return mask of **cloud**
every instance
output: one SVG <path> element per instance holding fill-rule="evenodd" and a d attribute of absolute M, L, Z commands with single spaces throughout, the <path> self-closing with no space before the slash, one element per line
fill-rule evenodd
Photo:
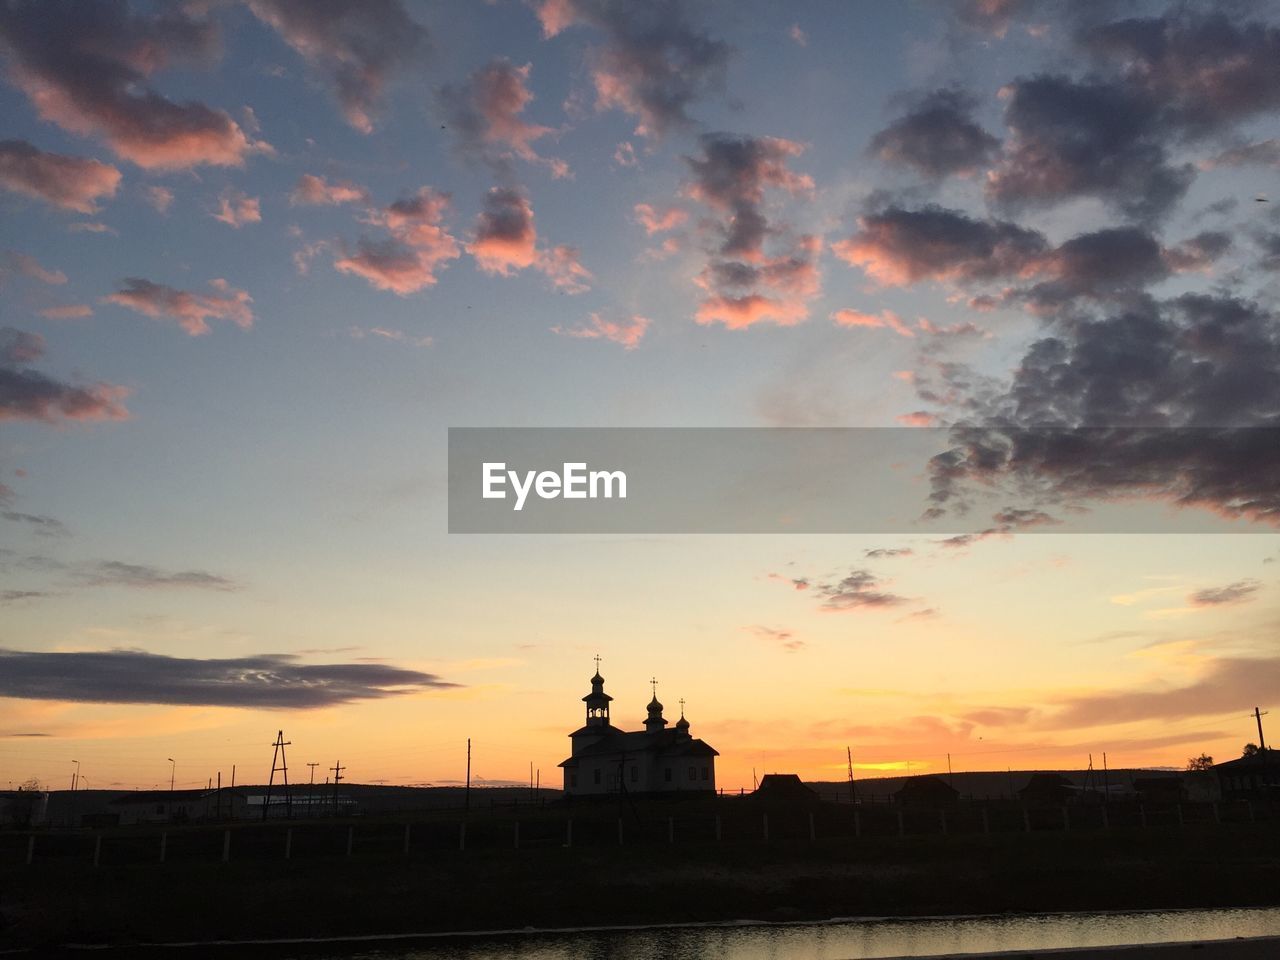
<path fill-rule="evenodd" d="M 575 327 L 552 326 L 552 332 L 565 336 L 584 339 L 605 339 L 619 344 L 628 350 L 635 349 L 645 334 L 651 322 L 648 318 L 635 314 L 627 320 L 607 320 L 598 313 L 592 312 L 585 324 Z"/>
<path fill-rule="evenodd" d="M 330 182 L 324 177 L 303 173 L 290 196 L 290 204 L 295 205 L 337 205 L 351 203 L 366 205 L 370 203 L 370 197 L 366 189 L 350 181 L 344 180 Z"/>
<path fill-rule="evenodd" d="M 1195 592 L 1188 597 L 1188 601 L 1192 606 L 1201 607 L 1232 605 L 1252 600 L 1261 586 L 1260 580 L 1248 579 L 1215 588 L 1207 588 Z"/>
<path fill-rule="evenodd" d="M 252 299 L 245 291 L 231 287 L 225 280 L 216 279 L 209 281 L 215 292 L 211 294 L 197 294 L 134 277 L 125 279 L 120 290 L 101 298 L 103 302 L 122 306 L 152 318 L 166 318 L 174 320 L 192 337 L 209 333 L 208 319 L 229 320 L 243 329 L 251 328 L 254 319 L 250 306 Z"/>
<path fill-rule="evenodd" d="M 806 642 L 797 638 L 792 630 L 773 628 L 761 625 L 754 625 L 746 629 L 756 636 L 778 646 L 787 653 L 798 652 L 808 646 Z"/>
<path fill-rule="evenodd" d="M 1161 114 L 1146 97 L 1126 84 L 1095 79 L 1079 81 L 1060 76 L 1042 75 L 1016 80 L 1006 88 L 1005 121 L 1012 134 L 996 167 L 988 174 L 987 191 L 990 201 L 1007 209 L 1048 206 L 1079 197 L 1096 197 L 1129 219 L 1152 222 L 1165 216 L 1186 192 L 1194 176 L 1190 165 L 1172 165 L 1164 142 L 1171 133 Z"/>
<path fill-rule="evenodd" d="M 807 47 L 808 43 L 808 37 L 806 33 L 798 23 L 793 23 L 788 30 L 788 35 L 790 39 L 800 47 Z"/>
<path fill-rule="evenodd" d="M 688 219 L 688 212 L 678 207 L 669 207 L 659 210 L 649 204 L 639 203 L 633 207 L 636 220 L 645 230 L 648 235 L 652 235 L 670 231 L 683 225 Z"/>
<path fill-rule="evenodd" d="M 44 339 L 38 335 L 3 326 L 0 330 L 0 420 L 28 420 L 55 423 L 61 420 L 83 420 L 126 419 L 129 415 L 122 402 L 130 391 L 124 387 L 103 383 L 77 385 L 57 380 L 26 365 L 44 356 Z"/>
<path fill-rule="evenodd" d="M 888 166 L 906 165 L 924 177 L 937 180 L 950 175 L 968 175 L 985 166 L 999 145 L 999 141 L 976 124 L 970 116 L 975 103 L 969 95 L 954 89 L 938 89 L 918 97 L 908 112 L 872 137 L 870 151 Z"/>
<path fill-rule="evenodd" d="M 831 313 L 830 318 L 836 325 L 848 328 L 858 327 L 867 328 L 887 328 L 904 337 L 914 338 L 915 334 L 894 311 L 886 309 L 877 314 L 866 313 L 850 308 L 843 308 Z"/>
<path fill-rule="evenodd" d="M 390 237 L 379 241 L 361 239 L 354 250 L 347 250 L 333 264 L 339 271 L 364 277 L 372 286 L 404 296 L 436 284 L 438 272 L 450 261 L 459 257 L 461 250 L 456 238 L 449 233 L 444 221 L 450 207 L 450 197 L 425 185 L 414 194 L 367 214 L 365 222 L 384 228 Z"/>
<path fill-rule="evenodd" d="M 32 279 L 48 285 L 65 285 L 69 279 L 62 270 L 51 270 L 44 267 L 33 257 L 27 254 L 13 251 L 4 251 L 0 256 L 0 286 L 10 276 L 15 274 Z"/>
<path fill-rule="evenodd" d="M 588 55 L 598 110 L 617 109 L 637 118 L 636 135 L 660 140 L 669 130 L 687 127 L 693 122 L 687 111 L 697 99 L 722 90 L 731 48 L 691 25 L 688 15 L 689 6 L 681 0 L 657 0 L 639 5 L 625 0 L 541 0 L 535 5 L 545 36 L 549 38 L 576 24 L 585 24 L 603 33 L 606 41 Z"/>
<path fill-rule="evenodd" d="M 219 199 L 219 209 L 211 214 L 213 218 L 237 229 L 247 223 L 256 223 L 261 221 L 260 202 L 259 198 L 248 196 L 242 192 L 234 190 L 223 191 Z"/>
<path fill-rule="evenodd" d="M 1235 167 L 1251 165 L 1266 166 L 1280 166 L 1280 138 L 1272 138 L 1266 140 L 1243 144 L 1227 149 L 1205 162 L 1204 166 L 1209 169 L 1220 167 Z"/>
<path fill-rule="evenodd" d="M 860 216 L 857 231 L 849 238 L 832 244 L 832 251 L 849 265 L 859 267 L 872 279 L 883 286 L 906 286 L 922 280 L 973 282 L 1019 275 L 1034 268 L 1049 246 L 1041 233 L 1001 219 L 978 220 L 958 211 L 929 204 L 917 211 L 895 206 Z"/>
<path fill-rule="evenodd" d="M 41 652 L 0 649 L 0 697 L 92 703 L 192 705 L 265 709 L 311 709 L 460 686 L 432 674 L 381 663 L 305 664 L 293 655 L 266 654 L 226 659 L 181 658 L 131 650 L 68 652 Z"/>
<path fill-rule="evenodd" d="M 83 319 L 93 315 L 93 308 L 86 304 L 72 304 L 45 308 L 38 311 L 39 315 L 47 319 L 59 320 L 70 319 Z"/>
<path fill-rule="evenodd" d="M 61 208 L 87 214 L 96 212 L 98 199 L 114 197 L 122 175 L 117 168 L 96 160 L 45 152 L 22 140 L 2 140 L 0 144 L 0 188 L 43 200 Z"/>
<path fill-rule="evenodd" d="M 148 84 L 153 74 L 177 62 L 208 62 L 217 54 L 219 39 L 215 23 L 191 15 L 183 8 L 167 8 L 153 15 L 132 13 L 124 0 L 111 0 L 87 5 L 68 0 L 14 1 L 0 9 L 0 44 L 9 52 L 9 79 L 25 93 L 41 117 L 76 135 L 100 137 L 117 155 L 147 169 L 183 169 L 199 165 L 240 166 L 245 155 L 257 147 L 227 113 L 196 101 L 177 103 L 164 97 Z"/>
<path fill-rule="evenodd" d="M 881 589 L 882 581 L 866 569 L 856 569 L 840 580 L 813 584 L 811 589 L 822 598 L 821 609 L 839 612 L 870 608 L 883 608 L 901 605 L 909 601 L 905 598 Z"/>
<path fill-rule="evenodd" d="M 694 280 L 708 294 L 695 311 L 695 320 L 701 324 L 721 323 L 733 330 L 768 321 L 785 326 L 801 322 L 809 315 L 809 302 L 820 293 L 820 273 L 816 262 L 823 246 L 820 237 L 808 234 L 795 235 L 769 219 L 765 209 L 768 190 L 780 190 L 792 196 L 807 196 L 813 192 L 813 178 L 790 170 L 789 162 L 804 152 L 804 145 L 779 138 L 740 136 L 719 133 L 700 136 L 700 153 L 684 158 L 694 177 L 685 189 L 688 196 L 707 207 L 712 217 L 705 223 L 710 232 L 707 264 Z"/>
<path fill-rule="evenodd" d="M 146 589 L 186 588 L 222 591 L 234 591 L 240 588 L 239 584 L 225 577 L 198 570 L 176 571 L 165 571 L 152 566 L 113 561 L 102 561 L 96 563 L 81 565 L 76 572 L 76 578 L 82 585 L 91 586 L 127 587 Z"/>
<path fill-rule="evenodd" d="M 1179 687 L 1167 686 L 1105 692 L 1067 699 L 1043 722 L 1054 728 L 1076 728 L 1156 720 L 1169 720 L 1234 712 L 1246 705 L 1266 701 L 1280 683 L 1280 658 L 1227 658 L 1214 659 L 1205 665 L 1203 675 L 1191 683 Z"/>
<path fill-rule="evenodd" d="M 364 0 L 357 4 L 329 3 L 318 4 L 307 0 L 247 0 L 248 6 L 259 19 L 273 28 L 294 51 L 332 84 L 344 118 L 355 129 L 367 134 L 374 130 L 374 119 L 392 76 L 409 65 L 429 41 L 428 31 L 410 17 L 399 0 Z"/>
<path fill-rule="evenodd" d="M 493 187 L 486 194 L 483 209 L 476 219 L 471 240 L 467 248 L 483 272 L 506 277 L 531 267 L 544 275 L 561 293 L 576 294 L 588 291 L 592 274 L 581 264 L 579 250 L 565 245 L 544 249 L 539 247 L 533 209 L 526 195 L 521 189 L 513 187 Z"/>
<path fill-rule="evenodd" d="M 556 178 L 571 176 L 565 161 L 539 155 L 533 146 L 534 142 L 556 133 L 552 128 L 529 123 L 520 116 L 534 97 L 528 86 L 531 64 L 517 67 L 505 59 L 495 59 L 470 75 L 466 83 L 459 87 L 445 86 L 438 93 L 437 100 L 464 158 L 481 160 L 502 175 L 509 175 L 512 158 L 547 167 Z"/>
<path fill-rule="evenodd" d="M 14 511 L 2 511 L 0 515 L 0 519 L 11 522 L 24 524 L 39 536 L 51 537 L 62 536 L 67 533 L 66 527 L 59 521 L 52 517 L 41 515 L 36 515 Z"/>
<path fill-rule="evenodd" d="M 933 501 L 941 510 L 971 482 L 1033 487 L 1058 503 L 1082 505 L 1091 501 L 1142 498 L 1214 511 L 1224 516 L 1274 524 L 1280 522 L 1280 445 L 1276 440 L 1280 402 L 1280 329 L 1272 310 L 1250 300 L 1222 295 L 1186 294 L 1161 302 L 1145 296 L 1095 317 L 1059 318 L 1051 332 L 1029 345 L 1007 386 L 980 395 L 961 387 L 956 403 L 968 405 L 973 418 L 952 429 L 952 449 L 932 460 Z"/>
<path fill-rule="evenodd" d="M 1161 16 L 1126 19 L 1092 26 L 1078 33 L 1077 42 L 1090 51 L 1098 62 L 1119 69 L 1126 83 L 1144 92 L 1150 100 L 1160 106 L 1163 121 L 1191 135 L 1207 134 L 1227 125 L 1280 107 L 1280 26 L 1254 21 L 1236 24 L 1224 11 L 1207 12 L 1190 7 L 1174 7 Z"/>
<path fill-rule="evenodd" d="M 174 194 L 172 190 L 166 187 L 158 185 L 152 185 L 145 188 L 143 192 L 144 199 L 160 214 L 166 214 L 174 199 Z"/>
<path fill-rule="evenodd" d="M 399 329 L 381 326 L 367 327 L 353 326 L 348 328 L 347 333 L 353 339 L 361 339 L 370 338 L 399 343 L 416 347 L 428 347 L 433 345 L 434 341 L 430 335 L 414 335 Z"/>
<path fill-rule="evenodd" d="M 483 209 L 476 221 L 473 238 L 467 248 L 484 272 L 505 276 L 532 266 L 538 262 L 537 237 L 532 206 L 522 191 L 508 187 L 493 187 L 486 195 Z"/>
<path fill-rule="evenodd" d="M 31 600 L 45 598 L 54 594 L 44 591 L 13 589 L 0 590 L 0 605 L 8 605 L 18 603 L 22 603 Z"/>
<path fill-rule="evenodd" d="M 864 556 L 868 559 L 880 559 L 914 555 L 914 550 L 911 548 L 873 548 L 865 551 Z"/>

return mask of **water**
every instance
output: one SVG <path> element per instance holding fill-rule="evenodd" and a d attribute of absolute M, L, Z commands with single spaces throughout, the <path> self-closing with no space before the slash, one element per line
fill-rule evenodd
<path fill-rule="evenodd" d="M 868 960 L 874 958 L 1122 945 L 1280 935 L 1280 908 L 1151 912 L 842 920 L 819 923 L 767 924 L 705 924 L 671 927 L 453 936 L 401 945 L 385 942 L 305 951 L 310 960 L 354 960 L 380 958 L 407 960 L 664 960 L 677 956 L 683 960 Z"/>

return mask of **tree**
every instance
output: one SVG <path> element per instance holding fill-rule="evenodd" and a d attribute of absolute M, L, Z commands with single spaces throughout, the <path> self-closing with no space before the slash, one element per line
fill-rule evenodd
<path fill-rule="evenodd" d="M 1257 756 L 1260 752 L 1259 747 L 1253 743 L 1248 743 L 1243 747 L 1242 757 L 1247 758 Z"/>
<path fill-rule="evenodd" d="M 1214 760 L 1211 756 L 1202 753 L 1200 756 L 1188 759 L 1186 769 L 1189 772 L 1205 772 L 1211 770 L 1214 764 Z"/>

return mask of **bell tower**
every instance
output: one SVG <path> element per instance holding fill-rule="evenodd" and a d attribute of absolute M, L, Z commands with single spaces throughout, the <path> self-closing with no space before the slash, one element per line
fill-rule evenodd
<path fill-rule="evenodd" d="M 599 671 L 600 658 L 598 655 L 594 658 L 596 663 L 596 671 L 591 680 L 592 688 L 590 693 L 582 698 L 586 706 L 586 727 L 610 727 L 609 710 L 609 703 L 613 698 L 604 692 L 603 686 L 604 680 Z"/>

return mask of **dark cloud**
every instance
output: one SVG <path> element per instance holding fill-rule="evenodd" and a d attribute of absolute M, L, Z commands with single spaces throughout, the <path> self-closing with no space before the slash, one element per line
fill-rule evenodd
<path fill-rule="evenodd" d="M 820 293 L 820 275 L 817 263 L 822 244 L 816 235 L 794 234 L 769 218 L 765 208 L 768 191 L 776 189 L 797 197 L 812 193 L 813 179 L 790 169 L 790 162 L 805 151 L 802 144 L 782 139 L 714 133 L 701 136 L 699 154 L 684 157 L 694 177 L 685 192 L 707 207 L 711 215 L 703 224 L 710 237 L 707 264 L 695 280 L 708 295 L 697 308 L 696 321 L 703 324 L 721 323 L 732 329 L 767 321 L 788 326 L 808 317 L 810 301 Z"/>
<path fill-rule="evenodd" d="M 1162 16 L 1126 19 L 1092 26 L 1080 32 L 1076 40 L 1102 64 L 1118 69 L 1128 85 L 1143 91 L 1152 103 L 1158 105 L 1161 122 L 1191 136 L 1210 133 L 1228 124 L 1280 108 L 1280 27 L 1256 21 L 1235 22 L 1223 11 L 1206 11 L 1178 5 Z"/>
<path fill-rule="evenodd" d="M 132 277 L 124 279 L 119 290 L 102 298 L 102 302 L 125 307 L 152 318 L 174 320 L 189 336 L 200 336 L 210 333 L 208 319 L 228 320 L 244 329 L 251 327 L 254 319 L 251 306 L 252 299 L 246 291 L 235 288 L 222 279 L 214 279 L 209 282 L 214 292 L 206 294 L 190 292 L 142 278 Z"/>
<path fill-rule="evenodd" d="M 38 198 L 61 208 L 87 214 L 96 212 L 98 200 L 115 196 L 121 177 L 120 171 L 114 167 L 92 159 L 45 152 L 22 140 L 2 140 L 0 144 L 0 187 L 27 196 Z"/>
<path fill-rule="evenodd" d="M 973 98 L 956 89 L 939 89 L 921 96 L 907 112 L 873 137 L 869 149 L 888 166 L 906 165 L 927 178 L 938 179 L 954 174 L 970 174 L 985 166 L 1000 143 L 972 120 Z"/>
<path fill-rule="evenodd" d="M 1208 167 L 1231 167 L 1251 165 L 1266 166 L 1280 166 L 1280 137 L 1234 146 L 1218 154 L 1206 163 Z"/>
<path fill-rule="evenodd" d="M 208 62 L 218 53 L 219 37 L 215 23 L 192 15 L 182 6 L 164 6 L 155 15 L 135 13 L 124 0 L 106 0 L 89 4 L 66 0 L 10 0 L 0 7 L 0 45 L 9 55 L 9 77 L 33 103 L 41 117 L 72 133 L 101 137 L 116 154 L 148 169 L 181 169 L 203 164 L 238 166 L 255 146 L 226 112 L 195 101 L 178 103 L 165 98 L 148 85 L 153 74 L 177 62 Z"/>
<path fill-rule="evenodd" d="M 1210 663 L 1204 676 L 1188 685 L 1155 690 L 1139 689 L 1093 694 L 1066 700 L 1043 724 L 1055 728 L 1074 728 L 1156 720 L 1169 720 L 1218 714 L 1241 710 L 1241 706 L 1266 701 L 1280 685 L 1280 658 L 1219 658 Z"/>
<path fill-rule="evenodd" d="M 1262 583 L 1255 579 L 1250 579 L 1235 582 L 1221 587 L 1203 589 L 1195 592 L 1188 597 L 1188 602 L 1197 607 L 1231 605 L 1251 600 L 1260 588 Z"/>
<path fill-rule="evenodd" d="M 346 3 L 339 0 L 245 0 L 255 15 L 274 29 L 288 45 L 331 82 L 344 117 L 352 127 L 367 134 L 373 130 L 375 116 L 391 79 L 397 72 L 407 67 L 429 42 L 428 31 L 410 17 L 399 0 L 363 0 L 359 3 Z"/>
<path fill-rule="evenodd" d="M 1145 297 L 1104 316 L 1059 319 L 1049 334 L 1030 345 L 1006 390 L 993 392 L 969 404 L 972 419 L 952 429 L 953 448 L 931 462 L 934 506 L 944 509 L 967 483 L 1008 483 L 1064 504 L 1132 498 L 1156 499 L 1265 523 L 1280 523 L 1280 328 L 1273 312 L 1252 301 L 1219 295 L 1187 294 L 1164 302 Z"/>
<path fill-rule="evenodd" d="M 1011 210 L 1051 205 L 1077 197 L 1095 197 L 1125 216 L 1138 221 L 1153 221 L 1165 216 L 1184 195 L 1194 176 L 1191 165 L 1175 165 L 1169 158 L 1166 142 L 1170 132 L 1155 103 L 1125 84 L 1096 79 L 1076 80 L 1061 76 L 1041 75 L 1010 83 L 1004 120 L 1012 133 L 1001 160 L 990 173 L 986 188 L 993 203 Z"/>
<path fill-rule="evenodd" d="M 102 383 L 81 386 L 60 381 L 27 366 L 44 354 L 44 339 L 38 335 L 3 326 L 0 330 L 0 420 L 31 420 L 38 421 L 124 419 L 129 415 L 122 402 L 129 391 L 123 387 Z"/>
<path fill-rule="evenodd" d="M 187 588 L 229 591 L 240 589 L 240 584 L 225 577 L 198 570 L 176 571 L 165 571 L 155 567 L 118 561 L 103 561 L 95 563 L 81 565 L 76 572 L 77 580 L 88 586 L 119 586 L 149 589 L 176 588 Z"/>
<path fill-rule="evenodd" d="M 851 265 L 857 266 L 880 284 L 900 286 L 923 280 L 983 281 L 1016 276 L 1031 267 L 1048 251 L 1048 243 L 1041 233 L 1004 220 L 978 220 L 961 212 L 930 204 L 916 211 L 894 206 L 868 213 L 858 219 L 858 230 L 849 239 L 832 244 L 832 252 Z"/>
<path fill-rule="evenodd" d="M 52 593 L 45 591 L 14 589 L 7 589 L 0 592 L 0 605 L 5 605 L 23 602 L 24 601 L 43 598 L 54 595 Z"/>
<path fill-rule="evenodd" d="M 504 59 L 495 59 L 473 73 L 462 86 L 444 86 L 437 94 L 438 105 L 464 159 L 483 161 L 501 175 L 509 177 L 513 158 L 545 166 L 557 177 L 570 176 L 569 168 L 563 161 L 540 156 L 532 144 L 556 132 L 552 128 L 530 123 L 520 116 L 534 97 L 528 86 L 530 64 L 519 67 Z"/>
<path fill-rule="evenodd" d="M 228 659 L 181 658 L 130 650 L 54 653 L 0 649 L 0 696 L 22 699 L 101 703 L 197 705 L 267 709 L 309 709 L 458 686 L 429 673 L 372 663 L 303 664 L 291 655 L 267 654 Z"/>
<path fill-rule="evenodd" d="M 911 548 L 876 548 L 865 551 L 865 557 L 868 559 L 879 559 L 913 555 L 915 551 Z"/>
<path fill-rule="evenodd" d="M 14 511 L 2 511 L 0 515 L 0 519 L 29 526 L 37 534 L 43 536 L 58 536 L 67 534 L 66 527 L 59 521 L 52 517 L 41 515 L 36 515 Z"/>
<path fill-rule="evenodd" d="M 856 569 L 840 580 L 813 584 L 815 594 L 823 598 L 820 607 L 830 611 L 846 611 L 868 608 L 885 608 L 907 603 L 908 599 L 881 589 L 882 581 L 868 570 Z"/>
<path fill-rule="evenodd" d="M 697 99 L 723 90 L 725 71 L 732 49 L 691 24 L 688 4 L 682 0 L 656 0 L 639 4 L 628 0 L 541 0 L 536 6 L 545 37 L 551 37 L 576 24 L 585 24 L 605 34 L 605 44 L 591 52 L 590 63 L 597 109 L 619 109 L 637 119 L 636 134 L 660 140 L 669 130 L 690 126 L 692 122 L 688 110 Z"/>

